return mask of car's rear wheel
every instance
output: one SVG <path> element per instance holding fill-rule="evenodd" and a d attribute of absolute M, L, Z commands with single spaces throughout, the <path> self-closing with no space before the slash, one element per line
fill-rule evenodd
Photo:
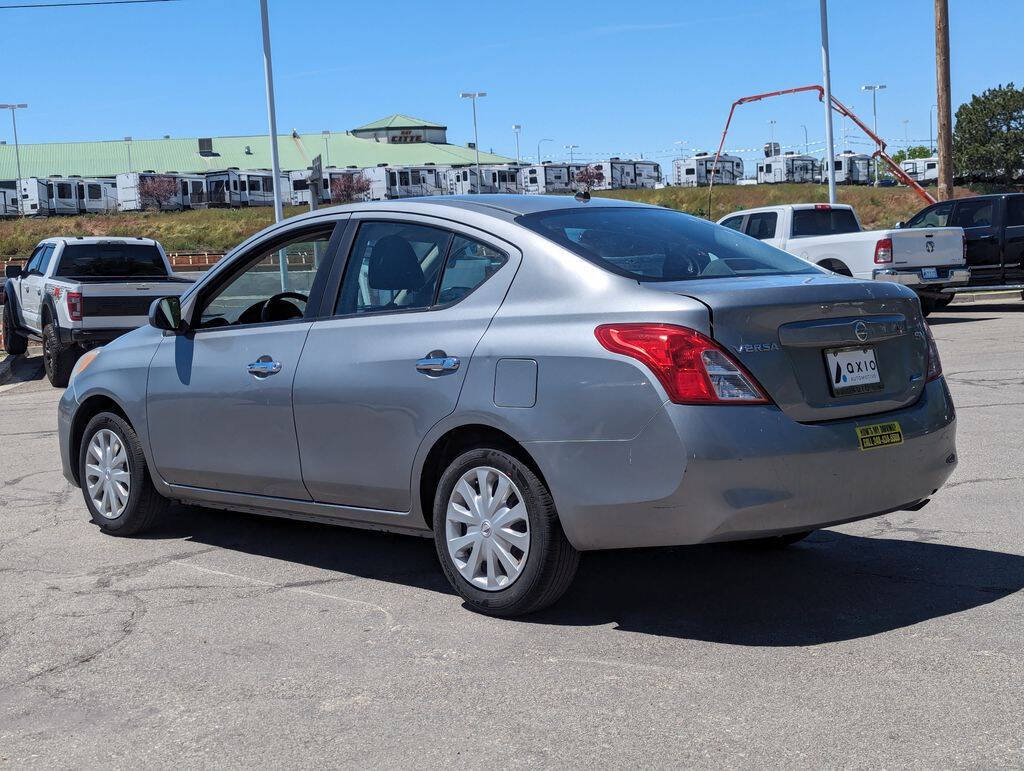
<path fill-rule="evenodd" d="M 27 349 L 27 338 L 18 332 L 14 321 L 12 305 L 9 297 L 3 306 L 2 325 L 5 351 L 11 355 L 17 355 L 24 354 Z"/>
<path fill-rule="evenodd" d="M 434 537 L 439 560 L 450 583 L 472 609 L 490 615 L 510 617 L 537 611 L 557 601 L 570 585 L 580 556 L 564 536 L 549 489 L 527 465 L 504 451 L 491 448 L 479 448 L 465 452 L 452 461 L 442 476 L 434 499 Z"/>
<path fill-rule="evenodd" d="M 150 479 L 141 445 L 134 430 L 128 422 L 115 413 L 103 412 L 93 417 L 85 429 L 79 451 L 79 482 L 92 519 L 104 533 L 122 536 L 139 534 L 151 528 L 167 508 L 169 501 L 157 492 Z"/>
<path fill-rule="evenodd" d="M 945 295 L 934 299 L 935 309 L 941 309 L 946 307 L 951 304 L 954 298 L 954 295 Z"/>
<path fill-rule="evenodd" d="M 49 382 L 55 387 L 63 388 L 67 386 L 73 369 L 78 357 L 78 348 L 74 346 L 66 347 L 61 343 L 55 324 L 47 323 L 43 331 L 43 352 L 44 368 Z"/>

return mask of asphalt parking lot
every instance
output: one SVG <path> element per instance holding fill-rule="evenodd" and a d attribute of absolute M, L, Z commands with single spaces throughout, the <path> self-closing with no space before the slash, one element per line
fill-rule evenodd
<path fill-rule="evenodd" d="M 216 765 L 421 767 L 460 766 L 819 766 L 1021 767 L 1024 758 L 1024 301 L 1006 299 L 947 308 L 931 318 L 958 411 L 959 466 L 949 484 L 924 508 L 820 532 L 784 552 L 760 552 L 729 545 L 585 555 L 575 585 L 557 606 L 526 620 L 502 621 L 471 614 L 447 587 L 428 541 L 180 506 L 157 534 L 135 539 L 104 538 L 90 522 L 80 495 L 60 475 L 54 424 L 58 394 L 42 377 L 39 357 L 19 361 L 0 396 L 0 763 L 23 767 Z"/>

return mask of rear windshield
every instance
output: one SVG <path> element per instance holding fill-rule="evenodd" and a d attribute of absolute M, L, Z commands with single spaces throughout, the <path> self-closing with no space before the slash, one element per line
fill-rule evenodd
<path fill-rule="evenodd" d="M 728 228 L 672 210 L 654 208 L 594 207 L 541 212 L 517 217 L 518 223 L 611 272 L 643 282 L 672 281 L 739 276 L 817 274 L 821 271 L 803 260 Z"/>
<path fill-rule="evenodd" d="M 156 245 L 126 243 L 84 243 L 66 245 L 55 275 L 69 277 L 167 277 L 167 272 L 161 255 Z"/>
<path fill-rule="evenodd" d="M 793 211 L 792 232 L 791 237 L 799 237 L 828 235 L 861 232 L 852 209 L 825 209 L 797 209 Z"/>

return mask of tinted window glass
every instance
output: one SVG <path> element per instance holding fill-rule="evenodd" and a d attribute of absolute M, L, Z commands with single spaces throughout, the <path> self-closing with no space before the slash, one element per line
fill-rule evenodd
<path fill-rule="evenodd" d="M 973 200 L 967 199 L 958 202 L 951 225 L 966 228 L 991 225 L 995 199 L 989 199 Z"/>
<path fill-rule="evenodd" d="M 306 301 L 319 263 L 326 251 L 332 229 L 328 229 L 304 234 L 285 244 L 277 244 L 271 248 L 261 248 L 244 270 L 233 278 L 206 302 L 200 317 L 200 327 L 207 328 L 232 325 L 243 325 L 303 318 Z M 296 292 L 300 297 L 281 298 L 268 304 L 268 299 L 282 292 Z M 286 278 L 282 278 L 279 259 L 283 254 L 287 268 Z"/>
<path fill-rule="evenodd" d="M 101 243 L 72 243 L 65 246 L 55 275 L 74 277 L 97 277 L 166 276 L 167 272 L 158 248 L 152 244 L 114 243 Z"/>
<path fill-rule="evenodd" d="M 60 198 L 66 199 L 72 197 L 72 186 L 67 183 L 59 183 L 56 185 L 57 197 Z"/>
<path fill-rule="evenodd" d="M 430 227 L 396 222 L 367 222 L 360 226 L 345 272 L 340 295 L 334 313 L 344 315 L 355 313 L 393 311 L 428 307 L 433 304 L 435 292 L 451 239 L 449 232 Z"/>
<path fill-rule="evenodd" d="M 918 213 L 907 223 L 906 227 L 911 228 L 942 227 L 946 227 L 953 209 L 953 202 L 945 202 Z"/>
<path fill-rule="evenodd" d="M 37 270 L 42 256 L 45 250 L 53 247 L 47 247 L 37 247 L 33 252 L 26 264 L 24 269 L 26 273 L 32 272 L 33 270 Z"/>
<path fill-rule="evenodd" d="M 731 217 L 723 221 L 721 225 L 728 228 L 739 231 L 741 230 L 743 220 L 743 216 Z"/>
<path fill-rule="evenodd" d="M 1007 200 L 1007 226 L 1019 226 L 1024 225 L 1024 195 L 1011 196 Z"/>
<path fill-rule="evenodd" d="M 816 236 L 859 232 L 860 229 L 852 210 L 840 208 L 832 209 L 801 209 L 793 211 L 792 237 Z"/>
<path fill-rule="evenodd" d="M 55 250 L 55 246 L 46 246 L 39 256 L 38 271 L 40 274 L 45 275 L 53 254 Z"/>
<path fill-rule="evenodd" d="M 763 212 L 749 215 L 746 230 L 747 235 L 760 240 L 768 239 L 775 237 L 778 217 L 777 212 Z"/>
<path fill-rule="evenodd" d="M 679 212 L 649 207 L 626 208 L 603 206 L 599 207 L 548 211 L 517 217 L 516 222 L 611 272 L 640 281 L 668 281 L 739 276 L 798 274 L 820 274 L 820 270 L 798 258 L 764 244 L 758 243 L 732 230 Z"/>
<path fill-rule="evenodd" d="M 503 266 L 507 260 L 506 255 L 484 244 L 462 236 L 456 236 L 453 240 L 446 263 L 437 302 L 443 304 L 457 302 L 470 293 Z"/>
<path fill-rule="evenodd" d="M 99 184 L 88 184 L 88 196 L 89 200 L 97 200 L 101 199 L 101 188 Z"/>

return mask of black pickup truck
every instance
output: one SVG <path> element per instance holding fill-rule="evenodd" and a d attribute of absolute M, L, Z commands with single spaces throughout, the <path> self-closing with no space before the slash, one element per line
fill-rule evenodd
<path fill-rule="evenodd" d="M 1024 193 L 1009 193 L 977 196 L 939 202 L 920 211 L 906 223 L 897 223 L 897 227 L 914 228 L 928 228 L 946 226 L 958 226 L 963 228 L 966 240 L 966 261 L 971 273 L 969 284 L 955 291 L 974 291 L 1024 290 Z M 949 293 L 949 298 L 940 304 L 948 304 L 953 295 Z"/>

